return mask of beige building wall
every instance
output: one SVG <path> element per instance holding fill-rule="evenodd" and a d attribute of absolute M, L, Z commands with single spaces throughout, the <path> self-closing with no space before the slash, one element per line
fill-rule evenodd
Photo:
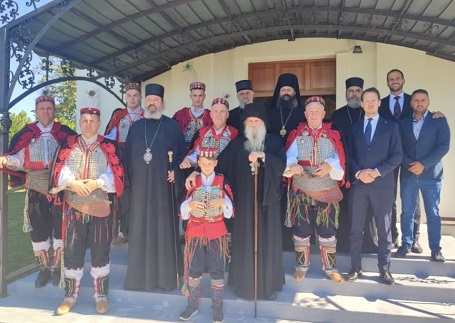
<path fill-rule="evenodd" d="M 248 77 L 248 64 L 254 62 L 314 59 L 335 57 L 337 62 L 336 72 L 337 84 L 337 107 L 345 106 L 345 79 L 352 76 L 362 77 L 365 81 L 365 87 L 376 86 L 383 97 L 387 95 L 386 72 L 393 68 L 398 68 L 404 72 L 406 81 L 405 92 L 410 93 L 419 87 L 429 90 L 431 102 L 430 109 L 442 111 L 448 119 L 453 132 L 455 128 L 455 111 L 452 107 L 452 89 L 455 82 L 455 63 L 430 56 L 423 52 L 402 47 L 363 41 L 310 38 L 292 41 L 280 40 L 239 47 L 216 54 L 208 54 L 190 61 L 197 74 L 197 79 L 207 84 L 205 107 L 209 108 L 213 98 L 227 95 L 231 108 L 237 107 L 237 101 L 234 82 Z M 195 77 L 184 70 L 185 62 L 172 67 L 169 71 L 149 80 L 143 84 L 158 83 L 165 87 L 166 115 L 171 116 L 179 109 L 190 104 L 188 87 Z M 441 216 L 455 218 L 455 209 L 451 207 L 450 198 L 455 190 L 455 166 L 455 149 L 452 141 L 450 153 L 444 158 L 445 171 L 440 208 Z M 106 123 L 116 103 L 111 103 L 103 97 L 102 112 Z M 355 45 L 361 45 L 363 54 L 355 54 L 351 52 Z"/>

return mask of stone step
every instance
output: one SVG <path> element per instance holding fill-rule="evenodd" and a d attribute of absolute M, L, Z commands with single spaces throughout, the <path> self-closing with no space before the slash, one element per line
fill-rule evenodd
<path fill-rule="evenodd" d="M 455 238 L 444 236 L 442 240 L 443 251 L 447 260 L 445 264 L 429 262 L 428 246 L 423 245 L 425 252 L 421 255 L 411 254 L 403 259 L 392 258 L 391 271 L 396 281 L 395 285 L 387 286 L 379 282 L 376 254 L 365 254 L 363 260 L 364 276 L 355 282 L 349 282 L 339 285 L 327 279 L 321 270 L 321 262 L 317 246 L 312 246 L 311 265 L 304 282 L 295 282 L 292 277 L 293 268 L 295 260 L 292 252 L 283 252 L 283 259 L 286 284 L 275 301 L 257 301 L 257 318 L 256 320 L 254 302 L 237 297 L 230 286 L 225 286 L 224 301 L 225 322 L 311 322 L 355 322 L 382 323 L 386 320 L 405 322 L 453 322 L 455 315 L 454 297 L 455 293 Z M 186 299 L 178 290 L 145 292 L 123 290 L 123 284 L 126 273 L 128 245 L 112 248 L 111 255 L 111 270 L 109 300 L 112 306 L 107 315 L 101 316 L 96 314 L 93 303 L 93 291 L 88 252 L 81 286 L 79 302 L 71 313 L 61 318 L 55 317 L 55 322 L 65 321 L 82 322 L 81 316 L 87 318 L 91 322 L 125 322 L 157 320 L 156 322 L 177 321 L 179 314 L 186 305 Z M 34 288 L 35 273 L 8 285 L 10 296 L 0 302 L 0 307 L 6 306 L 4 300 L 19 299 L 21 306 L 31 310 L 40 310 L 50 316 L 64 298 L 64 291 L 50 285 L 39 289 Z M 211 322 L 210 277 L 204 273 L 199 313 L 191 322 Z M 338 266 L 341 272 L 349 270 L 350 264 L 349 255 L 339 253 L 338 258 Z M 11 322 L 3 319 L 0 313 L 0 321 Z M 46 317 L 41 312 L 37 317 Z"/>

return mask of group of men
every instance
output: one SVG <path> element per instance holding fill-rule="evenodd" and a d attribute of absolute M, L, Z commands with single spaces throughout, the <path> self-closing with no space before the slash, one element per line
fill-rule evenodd
<path fill-rule="evenodd" d="M 301 105 L 299 81 L 294 74 L 286 73 L 279 76 L 270 108 L 254 102 L 253 82 L 244 79 L 236 83 L 239 106 L 229 111 L 229 102 L 223 96 L 213 99 L 210 110 L 204 107 L 206 85 L 200 81 L 189 84 L 192 105 L 176 112 L 173 118 L 165 116 L 164 86 L 149 83 L 145 88 L 145 106 L 141 107 L 141 86 L 135 82 L 126 85 L 127 108 L 115 110 L 103 136 L 99 135 L 100 110 L 89 107 L 80 109 L 80 135 L 55 121 L 55 99 L 46 95 L 37 98 L 35 111 L 38 121 L 28 125 L 13 137 L 8 153 L 0 158 L 0 168 L 20 177 L 26 171 L 27 198 L 24 225 L 31 232 L 33 249 L 41 269 L 34 286 L 43 287 L 52 279 L 54 285 L 64 282 L 66 294 L 56 313 L 61 315 L 70 311 L 77 301 L 86 247 L 91 249 L 95 304 L 99 314 L 108 311 L 109 255 L 112 240 L 118 235 L 115 245 L 128 240 L 128 266 L 124 288 L 130 290 L 172 289 L 178 287 L 183 267 L 188 305 L 179 318 L 187 321 L 197 313 L 201 276 L 205 259 L 210 262 L 214 322 L 222 322 L 222 295 L 226 257 L 231 257 L 228 283 L 241 298 L 274 299 L 283 286 L 282 243 L 291 243 L 296 255 L 295 281 L 303 280 L 309 267 L 311 237 L 316 232 L 325 275 L 337 283 L 355 280 L 362 275 L 361 256 L 365 231 L 377 248 L 380 278 L 387 284 L 395 283 L 389 269 L 392 248 L 397 239 L 395 198 L 400 175 L 402 210 L 401 226 L 402 244 L 394 256 L 405 257 L 408 252 L 422 253 L 418 240 L 419 224 L 418 190 L 422 193 L 427 218 L 432 261 L 444 262 L 440 246 L 441 228 L 438 208 L 442 174 L 442 158 L 449 150 L 450 132 L 446 118 L 440 113 L 429 113 L 429 94 L 420 88 L 410 96 L 403 92 L 404 74 L 395 68 L 386 75 L 391 94 L 382 100 L 376 87 L 363 90 L 364 81 L 357 77 L 346 79 L 346 106 L 335 111 L 330 122 L 326 122 L 326 105 L 323 97 L 311 96 Z M 351 251 L 351 269 L 345 277 L 339 273 L 336 262 L 337 245 Z M 184 256 L 179 248 L 179 213 L 188 224 Z M 38 171 L 50 172 L 52 200 L 47 188 L 41 191 L 43 176 L 37 178 Z"/>

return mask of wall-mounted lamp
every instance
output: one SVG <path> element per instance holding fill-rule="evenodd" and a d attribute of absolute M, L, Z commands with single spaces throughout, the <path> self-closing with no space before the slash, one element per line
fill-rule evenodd
<path fill-rule="evenodd" d="M 354 53 L 358 54 L 363 53 L 362 49 L 360 45 L 356 45 L 355 47 L 354 45 L 353 52 Z"/>

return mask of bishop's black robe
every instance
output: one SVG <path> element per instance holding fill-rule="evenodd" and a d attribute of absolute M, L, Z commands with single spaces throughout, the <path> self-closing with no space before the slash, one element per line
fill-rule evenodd
<path fill-rule="evenodd" d="M 174 233 L 178 236 L 178 216 L 172 212 L 171 195 L 171 187 L 167 179 L 169 166 L 168 151 L 172 151 L 174 159 L 173 164 L 176 182 L 175 187 L 183 187 L 182 178 L 179 166 L 186 152 L 186 146 L 180 125 L 174 120 L 164 116 L 160 120 L 148 119 L 144 118 L 135 122 L 130 128 L 125 145 L 125 194 L 130 194 L 131 204 L 129 226 L 128 265 L 124 288 L 129 289 L 153 289 L 158 288 L 171 289 L 176 287 L 176 237 Z M 151 147 L 152 159 L 148 165 L 143 158 L 146 149 L 145 132 L 147 139 L 147 145 Z M 178 206 L 178 200 L 174 205 Z"/>
<path fill-rule="evenodd" d="M 218 157 L 218 171 L 223 174 L 229 181 L 234 194 L 234 202 L 235 218 L 233 222 L 232 237 L 232 258 L 229 274 L 229 285 L 233 286 L 237 295 L 246 299 L 254 299 L 254 179 L 248 158 L 249 152 L 245 151 L 244 146 L 246 139 L 241 133 L 237 138 L 230 142 Z M 282 260 L 282 247 L 280 209 L 280 201 L 282 189 L 281 185 L 282 175 L 286 165 L 286 156 L 279 137 L 267 133 L 265 144 L 265 163 L 261 163 L 258 174 L 258 202 L 259 206 L 258 235 L 258 299 L 269 298 L 273 292 L 282 290 L 284 279 Z"/>
<path fill-rule="evenodd" d="M 277 107 L 272 108 L 268 110 L 268 127 L 271 133 L 281 138 L 282 145 L 285 145 L 289 134 L 292 130 L 296 129 L 299 123 L 306 121 L 304 113 L 305 109 L 303 106 L 299 105 L 292 110 L 290 109 L 284 109 L 280 111 L 281 109 Z M 279 134 L 284 124 L 287 133 L 283 136 Z"/>
<path fill-rule="evenodd" d="M 331 117 L 331 120 L 335 128 L 341 132 L 341 133 L 345 148 L 354 123 L 359 122 L 359 120 L 363 120 L 364 113 L 362 108 L 350 108 L 347 105 L 334 111 Z M 349 189 L 343 186 L 341 188 L 343 195 L 343 200 L 339 202 L 340 209 L 339 220 L 339 227 L 337 233 L 337 251 L 350 252 L 350 229 L 351 223 L 349 213 L 348 197 Z M 368 211 L 364 229 L 363 252 L 377 252 L 377 232 L 371 208 L 369 208 Z M 349 178 L 349 164 L 347 164 L 346 175 L 346 180 L 351 182 L 356 179 Z"/>

